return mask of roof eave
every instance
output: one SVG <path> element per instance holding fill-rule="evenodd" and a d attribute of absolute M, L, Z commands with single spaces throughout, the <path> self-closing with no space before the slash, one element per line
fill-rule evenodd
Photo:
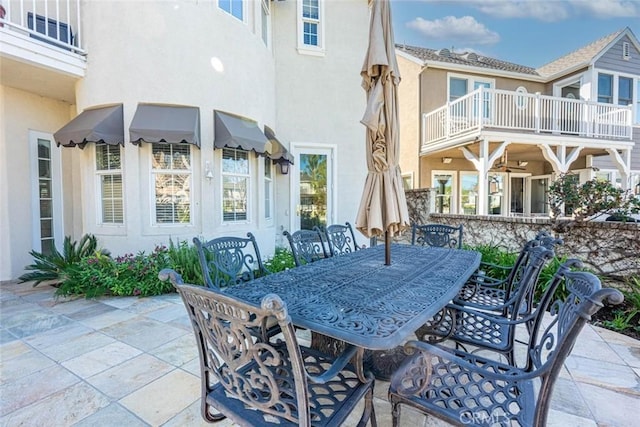
<path fill-rule="evenodd" d="M 435 68 L 455 71 L 470 72 L 492 76 L 512 78 L 517 79 L 545 83 L 546 81 L 545 77 L 521 73 L 508 71 L 489 68 L 477 67 L 433 61 L 424 61 L 423 65 L 428 68 Z"/>

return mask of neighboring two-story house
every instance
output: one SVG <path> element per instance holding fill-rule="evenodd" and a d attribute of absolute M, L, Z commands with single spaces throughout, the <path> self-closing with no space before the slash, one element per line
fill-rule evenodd
<path fill-rule="evenodd" d="M 366 174 L 364 128 L 359 122 L 365 107 L 365 94 L 360 85 L 360 71 L 367 44 L 369 14 L 366 0 L 339 2 L 320 0 L 89 1 L 79 0 L 0 0 L 0 207 L 0 281 L 17 278 L 32 261 L 29 250 L 49 252 L 68 235 L 76 240 L 86 233 L 97 235 L 100 244 L 116 255 L 153 249 L 155 245 L 201 237 L 255 233 L 263 255 L 269 255 L 282 241 L 282 231 L 299 229 L 305 211 L 300 182 L 310 175 L 300 167 L 313 158 L 321 169 L 323 197 L 314 198 L 315 220 L 330 223 L 354 221 Z"/>
<path fill-rule="evenodd" d="M 550 183 L 561 173 L 575 173 L 582 182 L 595 177 L 612 180 L 622 188 L 640 192 L 640 43 L 629 27 L 602 38 L 557 60 L 536 69 L 470 53 L 459 54 L 446 49 L 436 50 L 397 44 L 396 51 L 403 80 L 399 88 L 401 133 L 401 167 L 407 188 L 437 188 L 436 208 L 439 212 L 506 215 L 548 215 L 547 190 Z"/>

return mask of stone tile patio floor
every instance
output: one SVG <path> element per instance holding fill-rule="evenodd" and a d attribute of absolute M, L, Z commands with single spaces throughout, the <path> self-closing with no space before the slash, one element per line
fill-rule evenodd
<path fill-rule="evenodd" d="M 193 334 L 181 301 L 176 294 L 147 298 L 55 299 L 53 287 L 42 285 L 35 288 L 28 284 L 5 283 L 0 286 L 0 426 L 192 426 L 207 425 L 199 415 L 199 363 Z M 555 387 L 549 421 L 549 426 L 640 426 L 640 341 L 596 327 L 587 326 L 583 331 Z M 391 426 L 390 407 L 386 399 L 388 383 L 378 382 L 376 389 L 376 409 L 379 426 Z M 447 424 L 403 408 L 402 426 L 443 426 Z M 226 420 L 215 425 L 227 427 L 233 424 Z M 355 415 L 351 424 L 357 424 Z"/>

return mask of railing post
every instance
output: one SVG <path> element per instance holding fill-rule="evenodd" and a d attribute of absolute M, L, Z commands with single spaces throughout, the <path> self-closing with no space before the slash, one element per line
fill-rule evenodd
<path fill-rule="evenodd" d="M 534 106 L 534 129 L 535 133 L 540 133 L 541 110 L 541 104 L 540 99 L 541 93 L 536 91 L 535 95 Z"/>
<path fill-rule="evenodd" d="M 451 102 L 447 100 L 445 115 L 445 137 L 449 139 L 451 124 L 451 111 L 450 113 L 451 106 Z"/>

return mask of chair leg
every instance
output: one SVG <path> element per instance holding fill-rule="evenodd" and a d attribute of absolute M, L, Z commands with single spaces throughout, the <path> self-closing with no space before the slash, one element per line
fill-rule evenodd
<path fill-rule="evenodd" d="M 392 427 L 399 427 L 400 411 L 400 403 L 395 401 L 395 399 L 391 398 L 390 401 L 391 405 L 392 423 Z"/>
<path fill-rule="evenodd" d="M 215 410 L 214 406 L 209 405 L 205 402 L 203 402 L 202 407 L 202 414 L 204 419 L 211 423 L 217 422 L 222 420 L 226 418 L 226 415 L 223 414 L 218 412 L 210 411 L 210 409 Z"/>
<path fill-rule="evenodd" d="M 372 427 L 377 427 L 377 423 L 375 415 L 375 409 L 373 403 L 373 387 L 365 394 L 365 405 L 362 416 L 357 426 L 362 427 L 366 426 L 370 419 Z"/>

